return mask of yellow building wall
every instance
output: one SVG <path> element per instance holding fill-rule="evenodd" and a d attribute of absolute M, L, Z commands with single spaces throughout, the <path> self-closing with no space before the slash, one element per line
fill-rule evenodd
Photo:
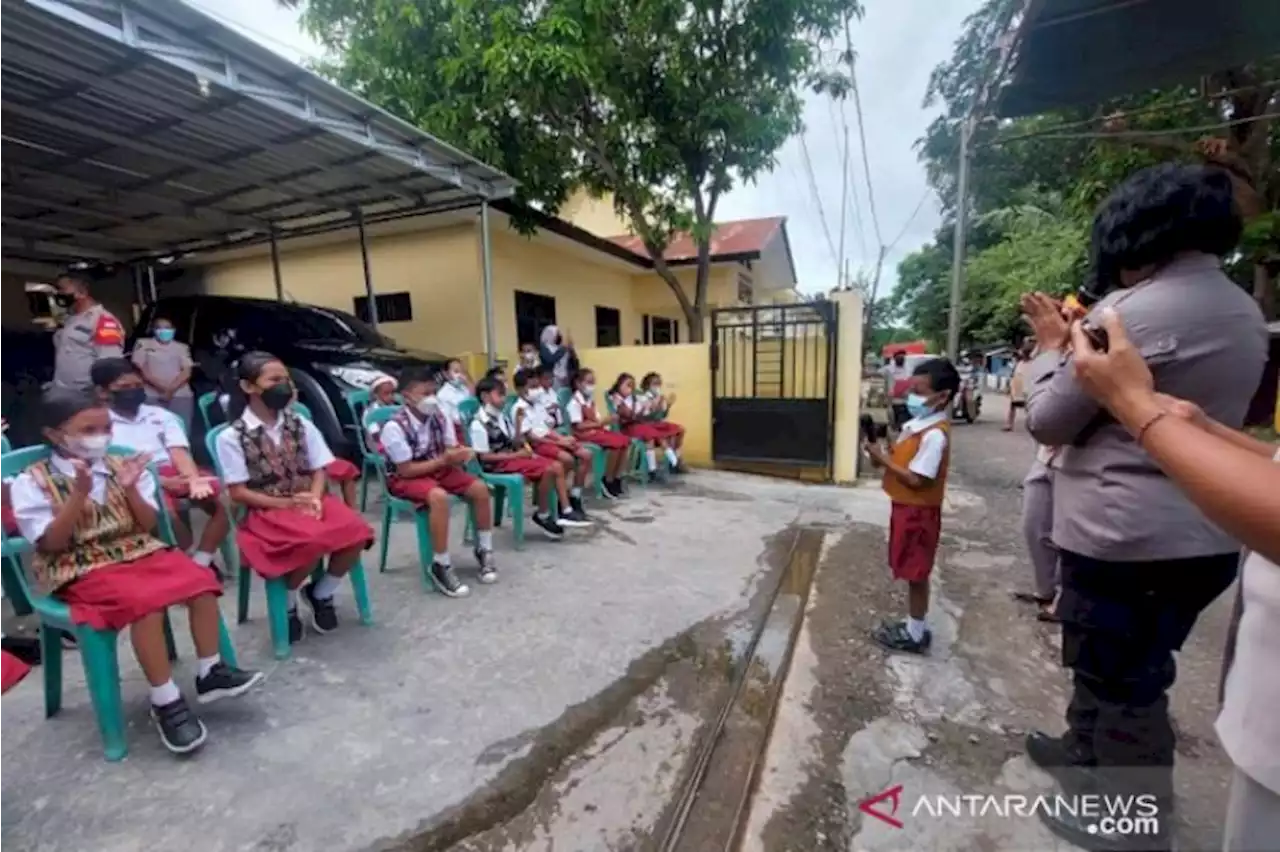
<path fill-rule="evenodd" d="M 679 324 L 680 341 L 689 341 L 688 323 L 674 293 L 664 279 L 655 272 L 644 272 L 632 276 L 633 301 L 638 314 L 677 320 Z M 714 266 L 710 269 L 707 296 L 708 311 L 718 307 L 732 307 L 738 305 L 737 294 L 738 271 L 735 264 Z M 686 295 L 692 301 L 695 292 L 696 270 L 690 267 L 678 267 L 673 270 L 681 284 Z M 635 339 L 642 339 L 643 325 L 638 325 L 640 332 Z"/>
<path fill-rule="evenodd" d="M 414 319 L 404 322 L 381 322 L 378 328 L 401 345 L 448 354 L 483 350 L 484 328 L 477 231 L 472 223 L 441 229 L 374 237 L 369 240 L 370 269 L 378 293 L 410 292 Z M 286 298 L 354 313 L 354 298 L 365 294 L 361 257 L 355 238 L 332 244 L 291 250 L 287 242 L 281 244 L 281 276 Z M 212 295 L 275 298 L 275 289 L 270 257 L 262 256 L 216 263 L 205 268 L 205 291 Z"/>
<path fill-rule="evenodd" d="M 600 198 L 592 197 L 590 193 L 580 190 L 573 194 L 559 210 L 557 216 L 600 237 L 612 237 L 630 233 L 630 225 L 614 211 L 612 194 L 607 194 Z"/>
<path fill-rule="evenodd" d="M 631 373 L 638 380 L 649 371 L 662 374 L 664 391 L 677 395 L 668 419 L 685 427 L 684 459 L 691 466 L 707 467 L 711 465 L 711 415 L 710 352 L 708 343 L 659 346 L 633 346 L 579 349 L 578 354 L 582 364 L 594 371 L 601 391 L 610 387 L 621 372 Z"/>
<path fill-rule="evenodd" d="M 597 340 L 595 310 L 597 306 L 618 309 L 620 318 L 622 343 L 627 343 L 642 336 L 640 316 L 634 305 L 629 272 L 603 263 L 594 263 L 574 251 L 537 238 L 528 238 L 513 231 L 495 233 L 493 241 L 493 297 L 495 332 L 499 357 L 510 358 L 518 351 L 514 293 L 521 291 L 555 298 L 556 324 L 572 336 L 576 348 L 594 347 Z"/>

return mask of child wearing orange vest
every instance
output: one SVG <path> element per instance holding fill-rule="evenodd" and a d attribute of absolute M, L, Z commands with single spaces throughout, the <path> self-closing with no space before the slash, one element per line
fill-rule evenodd
<path fill-rule="evenodd" d="M 908 583 L 908 617 L 905 621 L 884 622 L 873 633 L 873 638 L 887 649 L 920 654 L 928 650 L 932 637 L 926 622 L 930 591 L 930 577 L 940 537 L 941 513 L 949 465 L 949 405 L 961 382 L 955 366 L 943 357 L 922 362 L 913 372 L 906 406 L 910 419 L 902 427 L 891 449 L 874 442 L 864 443 L 864 450 L 874 465 L 884 468 L 883 489 L 892 501 L 888 555 L 893 577 Z"/>

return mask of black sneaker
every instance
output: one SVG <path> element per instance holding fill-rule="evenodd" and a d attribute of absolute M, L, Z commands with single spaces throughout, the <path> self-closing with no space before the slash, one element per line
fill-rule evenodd
<path fill-rule="evenodd" d="M 582 498 L 580 497 L 571 496 L 570 501 L 571 508 L 585 517 L 586 513 Z"/>
<path fill-rule="evenodd" d="M 625 491 L 621 479 L 606 479 L 604 482 L 604 488 L 608 496 L 614 499 L 620 499 L 625 496 Z"/>
<path fill-rule="evenodd" d="M 301 599 L 311 612 L 310 625 L 320 634 L 325 634 L 337 629 L 339 625 L 333 598 L 319 599 L 314 596 L 314 589 L 315 583 L 311 582 L 305 585 L 302 590 Z"/>
<path fill-rule="evenodd" d="M 443 565 L 433 562 L 430 568 L 430 575 L 437 590 L 448 597 L 455 598 L 464 597 L 470 595 L 470 589 L 458 579 L 451 565 Z"/>
<path fill-rule="evenodd" d="M 567 511 L 561 511 L 558 519 L 559 523 L 562 527 L 575 528 L 581 528 L 590 526 L 591 522 L 587 515 L 579 508 L 575 507 Z"/>
<path fill-rule="evenodd" d="M 607 500 L 613 500 L 618 499 L 621 495 L 614 490 L 614 480 L 603 478 L 601 481 L 601 489 L 603 493 L 603 498 Z"/>
<path fill-rule="evenodd" d="M 931 644 L 931 632 L 926 630 L 920 641 L 913 640 L 904 621 L 881 624 L 872 634 L 873 640 L 888 650 L 919 654 L 924 654 Z"/>
<path fill-rule="evenodd" d="M 288 610 L 288 629 L 289 643 L 294 644 L 298 642 L 303 638 L 304 632 L 304 626 L 298 614 L 297 607 Z"/>
<path fill-rule="evenodd" d="M 532 517 L 532 522 L 543 530 L 544 534 L 549 538 L 553 540 L 561 540 L 564 534 L 564 530 L 556 520 L 547 515 L 535 512 Z"/>
<path fill-rule="evenodd" d="M 225 698 L 238 697 L 260 683 L 265 678 L 261 671 L 250 671 L 238 669 L 220 661 L 203 677 L 197 677 L 195 686 L 199 703 L 206 704 Z"/>
<path fill-rule="evenodd" d="M 478 576 L 479 581 L 483 584 L 491 584 L 496 582 L 498 578 L 495 559 L 492 550 L 486 550 L 478 547 L 474 549 L 474 554 L 479 567 Z"/>
<path fill-rule="evenodd" d="M 688 473 L 688 469 L 682 461 L 670 467 L 670 473 L 678 475 L 683 475 Z"/>
<path fill-rule="evenodd" d="M 649 484 L 654 484 L 658 483 L 662 481 L 657 471 L 650 471 L 647 476 Z"/>
<path fill-rule="evenodd" d="M 177 754 L 188 754 L 200 748 L 207 738 L 207 730 L 201 720 L 191 711 L 183 698 L 179 698 L 164 706 L 152 706 L 151 713 L 164 745 L 171 752 Z"/>

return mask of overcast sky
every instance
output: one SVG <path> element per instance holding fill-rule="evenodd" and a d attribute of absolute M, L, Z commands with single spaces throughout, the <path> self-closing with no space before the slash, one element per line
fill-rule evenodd
<path fill-rule="evenodd" d="M 869 160 L 881 233 L 886 243 L 903 234 L 886 260 L 880 292 L 883 296 L 893 288 L 898 260 L 928 240 L 939 223 L 936 197 L 926 193 L 925 175 L 913 145 L 937 112 L 920 106 L 931 68 L 948 56 L 963 19 L 980 5 L 980 0 L 866 0 L 867 15 L 856 27 L 854 36 Z M 817 193 L 811 187 L 800 138 L 792 139 L 780 153 L 778 167 L 756 184 L 737 188 L 721 202 L 718 216 L 721 220 L 785 215 L 801 289 L 807 292 L 829 290 L 837 281 L 841 192 L 840 112 L 827 98 L 807 98 L 805 138 Z M 299 31 L 295 15 L 278 7 L 274 0 L 186 0 L 267 46 L 300 62 L 320 49 Z M 874 264 L 876 246 L 856 134 L 855 114 L 851 105 L 847 109 L 853 144 L 850 176 L 859 201 L 846 218 L 845 255 L 854 269 Z M 822 208 L 836 251 L 830 249 L 818 208 Z M 911 219 L 922 198 L 925 202 Z"/>

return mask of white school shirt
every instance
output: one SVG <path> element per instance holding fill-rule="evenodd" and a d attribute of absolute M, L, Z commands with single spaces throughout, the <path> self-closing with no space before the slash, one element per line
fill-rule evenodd
<path fill-rule="evenodd" d="M 414 460 L 413 447 L 416 443 L 430 440 L 429 427 L 429 419 L 420 420 L 411 413 L 409 418 L 414 428 L 414 442 L 410 441 L 401 424 L 395 420 L 386 421 L 383 425 L 381 436 L 383 452 L 392 463 L 397 464 L 405 463 Z M 443 436 L 443 449 L 457 447 L 457 435 L 452 423 L 442 410 L 431 416 L 444 418 L 440 428 Z"/>
<path fill-rule="evenodd" d="M 238 432 L 233 424 L 218 435 L 215 444 L 216 453 L 222 472 L 222 479 L 228 486 L 249 482 L 249 475 Z M 322 469 L 332 463 L 335 459 L 323 436 L 315 425 L 307 418 L 297 415 L 301 423 L 305 452 L 310 471 Z M 268 439 L 278 446 L 283 435 L 283 417 L 278 416 L 275 423 L 268 427 L 252 410 L 246 409 L 240 418 L 249 432 L 262 426 Z"/>
<path fill-rule="evenodd" d="M 581 391 L 576 391 L 573 395 L 568 405 L 568 416 L 571 423 L 576 425 L 584 422 L 586 418 L 585 413 L 585 409 L 590 408 L 594 408 L 592 401 L 587 399 Z"/>
<path fill-rule="evenodd" d="M 472 421 L 470 427 L 471 448 L 478 454 L 491 452 L 491 447 L 485 423 L 489 420 L 496 420 L 501 431 L 509 437 L 514 438 L 514 426 L 510 417 L 502 412 L 492 413 L 482 409 Z"/>
<path fill-rule="evenodd" d="M 385 408 L 394 408 L 399 406 L 399 403 L 384 404 L 375 400 L 370 402 L 366 407 L 363 413 L 366 414 L 370 411 L 379 410 Z M 376 440 L 385 423 L 371 423 L 366 431 L 371 440 Z"/>
<path fill-rule="evenodd" d="M 144 404 L 139 407 L 136 418 L 130 419 L 112 409 L 109 413 L 112 426 L 111 443 L 132 449 L 137 452 L 150 454 L 151 460 L 159 466 L 171 462 L 170 448 L 181 448 L 190 451 L 190 444 L 181 417 L 157 405 Z"/>
<path fill-rule="evenodd" d="M 10 503 L 23 538 L 32 543 L 38 542 L 55 517 L 55 508 L 46 493 L 38 484 L 29 470 L 16 477 L 10 488 Z M 107 482 L 112 475 L 104 460 L 100 460 L 91 466 L 92 482 L 89 497 L 95 504 L 102 505 L 106 502 Z M 149 506 L 158 511 L 159 507 L 156 496 L 156 481 L 150 472 L 144 470 L 137 482 L 138 493 Z M 55 453 L 50 459 L 50 465 L 55 472 L 74 478 L 75 468 L 70 461 Z"/>
<path fill-rule="evenodd" d="M 437 399 L 447 418 L 452 423 L 462 423 L 460 408 L 461 403 L 473 395 L 465 386 L 458 386 L 451 382 L 446 382 L 443 386 L 439 387 L 436 394 Z"/>
<path fill-rule="evenodd" d="M 923 436 L 919 447 L 908 468 L 911 472 L 929 479 L 937 479 L 948 442 L 947 434 L 943 430 L 930 428 L 946 420 L 949 414 L 945 410 L 909 420 L 903 426 L 897 442 L 928 430 Z"/>
<path fill-rule="evenodd" d="M 513 407 L 512 420 L 514 424 L 517 412 L 522 412 L 520 432 L 521 436 L 529 435 L 537 439 L 544 439 L 554 431 L 555 425 L 547 408 L 540 400 L 532 402 L 519 398 Z"/>

